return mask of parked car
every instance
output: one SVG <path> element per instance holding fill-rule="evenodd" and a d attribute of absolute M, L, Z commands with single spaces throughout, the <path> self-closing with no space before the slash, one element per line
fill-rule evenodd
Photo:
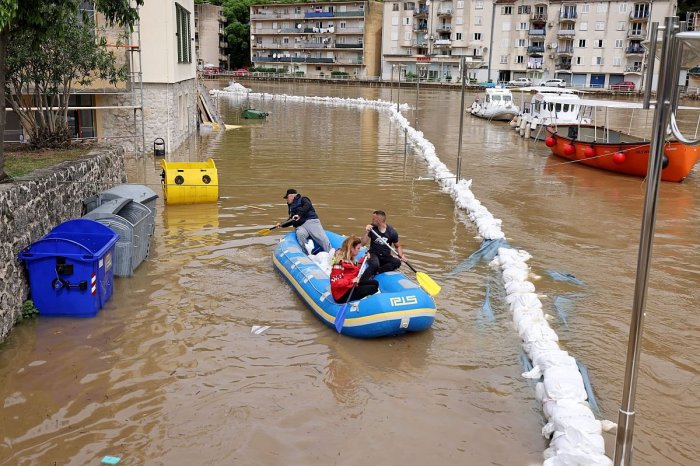
<path fill-rule="evenodd" d="M 542 86 L 549 87 L 558 87 L 562 88 L 566 87 L 567 83 L 562 79 L 549 79 L 541 83 Z"/>
<path fill-rule="evenodd" d="M 246 76 L 250 73 L 249 72 L 248 68 L 244 68 L 241 68 L 234 70 L 232 74 L 235 76 Z"/>
<path fill-rule="evenodd" d="M 634 82 L 628 81 L 621 81 L 623 82 L 613 83 L 615 84 L 610 84 L 609 89 L 612 90 L 616 90 L 631 91 L 635 90 L 636 86 Z"/>
<path fill-rule="evenodd" d="M 533 81 L 529 78 L 524 77 L 520 77 L 512 80 L 507 83 L 509 87 L 522 87 L 531 86 Z"/>

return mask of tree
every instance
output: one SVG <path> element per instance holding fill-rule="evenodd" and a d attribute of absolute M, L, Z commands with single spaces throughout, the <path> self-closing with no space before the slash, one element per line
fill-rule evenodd
<path fill-rule="evenodd" d="M 0 135 L 4 136 L 5 122 L 5 96 L 7 91 L 6 80 L 7 75 L 6 56 L 9 35 L 12 30 L 32 32 L 33 42 L 29 46 L 34 50 L 40 48 L 46 35 L 51 31 L 55 31 L 60 34 L 65 25 L 61 23 L 59 19 L 51 14 L 56 11 L 65 11 L 68 7 L 77 13 L 79 6 L 79 0 L 0 0 Z M 136 6 L 132 6 L 129 0 L 95 0 L 95 9 L 104 15 L 109 24 L 131 27 L 138 19 L 138 11 L 137 7 L 143 5 L 143 0 L 135 0 Z M 0 141 L 0 180 L 7 177 L 4 168 L 4 137 Z"/>
<path fill-rule="evenodd" d="M 127 77 L 127 66 L 115 67 L 116 59 L 114 52 L 107 50 L 105 37 L 95 40 L 95 25 L 91 19 L 82 17 L 70 7 L 68 10 L 55 12 L 54 18 L 60 17 L 63 26 L 60 30 L 51 29 L 43 36 L 40 47 L 34 48 L 31 44 L 35 43 L 34 32 L 14 29 L 9 33 L 6 67 L 8 78 L 9 102 L 23 124 L 30 131 L 30 142 L 33 147 L 55 147 L 70 143 L 71 136 L 68 126 L 68 108 L 71 91 L 76 82 L 87 87 L 95 77 L 109 81 L 113 86 Z"/>

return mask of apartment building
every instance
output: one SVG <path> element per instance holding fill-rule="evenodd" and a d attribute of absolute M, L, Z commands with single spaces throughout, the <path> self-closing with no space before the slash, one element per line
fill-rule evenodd
<path fill-rule="evenodd" d="M 472 80 L 501 82 L 520 77 L 530 77 L 535 83 L 552 78 L 560 78 L 577 87 L 603 88 L 624 81 L 641 83 L 648 54 L 644 44 L 652 22 L 663 22 L 664 17 L 675 15 L 677 1 L 611 1 L 471 0 L 433 0 L 401 1 L 384 2 L 382 79 L 398 79 L 394 73 L 397 69 L 405 76 L 420 74 L 434 80 L 455 82 L 459 81 L 461 56 L 471 57 L 467 72 Z"/>
<path fill-rule="evenodd" d="M 251 62 L 255 67 L 272 68 L 284 73 L 313 78 L 335 76 L 370 78 L 379 76 L 381 59 L 381 22 L 382 12 L 381 3 L 373 1 L 336 1 L 332 2 L 250 5 Z"/>
<path fill-rule="evenodd" d="M 225 39 L 224 29 L 226 25 L 226 18 L 223 13 L 223 7 L 214 5 L 208 3 L 194 4 L 195 55 L 197 58 L 197 65 L 200 70 L 206 65 L 211 65 L 227 71 L 230 67 L 229 62 L 229 58 L 226 52 L 228 45 Z"/>

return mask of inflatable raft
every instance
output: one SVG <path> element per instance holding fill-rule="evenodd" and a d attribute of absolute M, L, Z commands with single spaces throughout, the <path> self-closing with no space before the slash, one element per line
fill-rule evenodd
<path fill-rule="evenodd" d="M 379 293 L 349 303 L 341 334 L 358 338 L 372 338 L 397 335 L 429 329 L 435 319 L 436 307 L 434 300 L 417 284 L 398 271 L 378 274 L 375 278 L 379 283 Z M 335 329 L 335 318 L 345 303 L 336 303 L 331 295 L 330 288 L 329 273 L 310 258 L 298 243 L 294 231 L 284 236 L 274 252 L 273 259 L 275 267 L 292 286 L 309 307 L 323 323 Z M 332 232 L 326 231 L 332 246 L 337 249 L 345 238 Z"/>

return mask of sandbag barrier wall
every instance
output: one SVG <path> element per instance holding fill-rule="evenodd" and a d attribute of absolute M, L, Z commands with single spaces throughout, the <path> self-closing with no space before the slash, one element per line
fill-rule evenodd
<path fill-rule="evenodd" d="M 127 182 L 123 148 L 115 147 L 96 148 L 83 158 L 65 162 L 47 169 L 42 169 L 8 183 L 0 184 L 0 342 L 4 341 L 20 316 L 22 303 L 29 297 L 28 278 L 23 266 L 17 259 L 19 251 L 41 238 L 55 226 L 67 220 L 81 217 L 84 199 L 120 183 Z"/>

